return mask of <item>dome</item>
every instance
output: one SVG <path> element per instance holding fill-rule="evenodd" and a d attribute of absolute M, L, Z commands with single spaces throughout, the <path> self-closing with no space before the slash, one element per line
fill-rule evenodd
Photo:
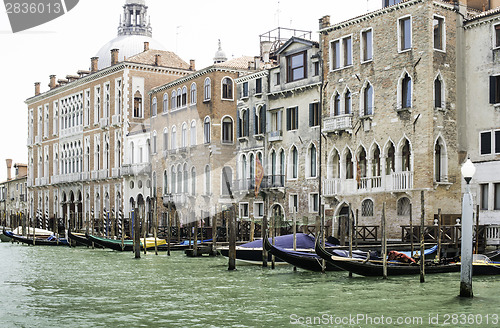
<path fill-rule="evenodd" d="M 221 45 L 221 41 L 219 39 L 218 46 L 218 50 L 215 54 L 214 59 L 214 63 L 221 63 L 227 61 L 227 57 L 225 53 L 222 49 Z"/>
<path fill-rule="evenodd" d="M 123 61 L 125 58 L 129 58 L 144 51 L 144 42 L 149 42 L 149 48 L 157 50 L 166 50 L 163 45 L 149 36 L 139 35 L 122 35 L 115 38 L 106 44 L 97 52 L 96 57 L 99 57 L 98 68 L 99 70 L 111 66 L 111 49 L 119 49 L 119 61 Z M 132 1 L 138 2 L 138 0 L 127 0 Z"/>

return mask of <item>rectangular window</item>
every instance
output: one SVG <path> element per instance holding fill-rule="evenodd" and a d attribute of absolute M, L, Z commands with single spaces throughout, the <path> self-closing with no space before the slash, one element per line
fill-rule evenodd
<path fill-rule="evenodd" d="M 306 62 L 306 52 L 302 52 L 297 54 L 288 56 L 287 59 L 287 82 L 291 82 L 303 79 L 307 77 Z"/>
<path fill-rule="evenodd" d="M 294 213 L 298 211 L 298 196 L 297 194 L 293 194 L 289 196 L 289 207 L 290 213 Z"/>
<path fill-rule="evenodd" d="M 495 137 L 494 135 L 495 141 L 495 154 L 500 154 L 500 130 L 496 130 L 495 133 Z"/>
<path fill-rule="evenodd" d="M 433 31 L 434 49 L 440 50 L 444 50 L 444 19 L 440 17 L 434 16 L 433 21 Z"/>
<path fill-rule="evenodd" d="M 280 72 L 277 72 L 275 75 L 275 85 L 280 85 L 281 82 L 280 77 Z"/>
<path fill-rule="evenodd" d="M 244 98 L 248 97 L 249 93 L 248 95 L 248 82 L 244 82 L 243 84 L 242 97 Z"/>
<path fill-rule="evenodd" d="M 343 39 L 343 51 L 344 59 L 343 61 L 344 67 L 353 65 L 352 64 L 352 39 L 351 37 L 347 37 Z"/>
<path fill-rule="evenodd" d="M 373 33 L 371 29 L 370 30 L 364 31 L 362 33 L 362 60 L 363 62 L 372 60 L 373 56 Z"/>
<path fill-rule="evenodd" d="M 488 189 L 489 185 L 487 184 L 480 184 L 480 206 L 481 210 L 488 210 L 488 197 L 489 191 Z"/>
<path fill-rule="evenodd" d="M 290 108 L 287 108 L 287 131 L 299 129 L 298 128 L 298 107 L 294 107 Z"/>
<path fill-rule="evenodd" d="M 318 76 L 320 73 L 320 66 L 319 62 L 314 62 L 314 76 Z"/>
<path fill-rule="evenodd" d="M 500 24 L 494 26 L 495 32 L 495 47 L 500 47 Z"/>
<path fill-rule="evenodd" d="M 341 63 L 340 60 L 341 56 L 340 47 L 340 41 L 339 40 L 331 42 L 331 68 L 332 70 L 340 68 Z"/>
<path fill-rule="evenodd" d="M 261 94 L 262 92 L 262 78 L 258 78 L 260 79 L 256 79 L 256 94 Z"/>
<path fill-rule="evenodd" d="M 500 183 L 495 183 L 494 186 L 494 210 L 500 210 Z"/>
<path fill-rule="evenodd" d="M 402 1 L 404 0 L 384 0 L 383 5 L 384 3 L 384 7 L 391 6 L 395 4 L 397 4 L 401 2 Z"/>
<path fill-rule="evenodd" d="M 240 217 L 243 218 L 247 218 L 249 217 L 248 210 L 249 204 L 247 203 L 240 203 Z"/>
<path fill-rule="evenodd" d="M 490 104 L 496 104 L 500 103 L 500 75 L 498 76 L 490 76 Z"/>
<path fill-rule="evenodd" d="M 491 154 L 491 131 L 487 131 L 489 132 L 481 132 L 480 135 L 480 151 L 481 155 L 484 155 Z"/>
<path fill-rule="evenodd" d="M 309 204 L 310 212 L 315 213 L 317 213 L 319 210 L 319 195 L 316 193 L 312 194 L 310 194 Z"/>
<path fill-rule="evenodd" d="M 264 203 L 258 202 L 260 203 L 254 203 L 254 217 L 258 218 L 262 218 L 264 215 Z"/>
<path fill-rule="evenodd" d="M 401 18 L 399 21 L 399 35 L 400 39 L 399 50 L 402 51 L 407 50 L 411 48 L 411 42 L 412 38 L 411 31 L 411 18 L 409 17 L 404 17 L 406 18 Z"/>
<path fill-rule="evenodd" d="M 309 105 L 309 126 L 311 127 L 320 125 L 320 116 L 319 103 L 314 103 Z"/>
<path fill-rule="evenodd" d="M 281 111 L 272 112 L 271 115 L 271 132 L 280 132 L 282 129 L 282 111 L 280 110 Z"/>

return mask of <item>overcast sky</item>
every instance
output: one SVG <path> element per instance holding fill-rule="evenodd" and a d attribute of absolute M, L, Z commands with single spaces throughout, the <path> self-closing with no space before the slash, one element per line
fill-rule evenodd
<path fill-rule="evenodd" d="M 5 158 L 12 158 L 15 163 L 27 163 L 27 107 L 23 101 L 34 95 L 34 82 L 41 82 L 43 92 L 48 90 L 49 75 L 56 74 L 59 79 L 83 69 L 89 69 L 91 59 L 105 43 L 116 37 L 118 24 L 125 0 L 80 0 L 79 4 L 65 15 L 45 24 L 13 35 L 5 10 L 0 10 L 0 173 L 0 182 L 6 179 Z M 217 40 L 221 39 L 223 49 L 229 58 L 245 55 L 254 56 L 259 54 L 259 35 L 279 26 L 317 32 L 319 18 L 330 14 L 332 23 L 338 22 L 380 8 L 381 0 L 306 0 L 255 0 L 247 2 L 231 0 L 200 0 L 180 1 L 146 0 L 153 30 L 153 38 L 188 62 L 195 58 L 197 69 L 209 66 L 217 49 Z M 316 32 L 314 38 L 318 39 Z"/>

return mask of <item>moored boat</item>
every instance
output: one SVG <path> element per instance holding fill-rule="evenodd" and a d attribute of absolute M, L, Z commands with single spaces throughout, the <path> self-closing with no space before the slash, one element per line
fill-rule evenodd
<path fill-rule="evenodd" d="M 133 251 L 133 240 L 129 239 L 124 240 L 122 248 L 122 243 L 121 239 L 114 239 L 106 238 L 95 236 L 89 234 L 87 237 L 90 241 L 96 244 L 100 245 L 105 248 L 109 248 L 118 251 Z M 157 238 L 156 240 L 157 246 L 158 251 L 168 251 L 168 245 L 166 240 Z M 146 250 L 155 250 L 155 238 L 146 238 Z M 189 245 L 171 244 L 170 247 L 170 251 L 183 250 L 189 248 Z M 141 245 L 141 249 L 144 249 L 144 240 L 142 237 L 140 240 Z"/>
<path fill-rule="evenodd" d="M 54 236 L 53 235 L 46 239 L 40 238 L 36 238 L 26 237 L 14 234 L 13 232 L 9 232 L 5 231 L 4 234 L 9 237 L 16 241 L 30 245 L 39 246 L 67 246 L 68 244 L 67 240 L 64 238 L 58 238 Z"/>

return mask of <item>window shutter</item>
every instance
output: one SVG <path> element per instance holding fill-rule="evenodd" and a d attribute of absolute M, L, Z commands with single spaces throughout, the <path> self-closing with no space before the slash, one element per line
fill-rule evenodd
<path fill-rule="evenodd" d="M 254 135 L 258 134 L 258 118 L 257 116 L 256 109 L 257 108 L 253 107 L 253 111 L 254 125 Z"/>
<path fill-rule="evenodd" d="M 282 129 L 282 115 L 283 113 L 280 109 L 280 112 L 279 110 L 277 114 L 278 124 L 278 130 L 281 131 Z"/>
<path fill-rule="evenodd" d="M 237 137 L 240 138 L 241 136 L 241 125 L 240 112 L 241 111 L 237 110 L 237 118 L 236 122 L 237 132 Z"/>
<path fill-rule="evenodd" d="M 261 122 L 260 120 L 261 128 L 261 133 L 264 134 L 266 133 L 266 119 L 267 114 L 266 107 L 267 106 L 263 105 L 260 110 L 260 116 Z"/>
<path fill-rule="evenodd" d="M 309 104 L 309 125 L 310 127 L 314 126 L 314 108 L 313 104 Z"/>
<path fill-rule="evenodd" d="M 266 131 L 271 131 L 271 113 L 267 111 L 266 112 Z M 277 116 L 279 115 L 278 113 Z M 278 128 L 279 130 L 279 127 Z"/>
<path fill-rule="evenodd" d="M 295 112 L 295 124 L 294 128 L 297 129 L 298 129 L 298 107 L 296 107 L 292 110 Z"/>
<path fill-rule="evenodd" d="M 495 104 L 496 102 L 496 95 L 497 85 L 496 87 L 497 81 L 497 77 L 495 76 L 490 76 L 490 104 Z"/>
<path fill-rule="evenodd" d="M 291 130 L 291 109 L 289 108 L 287 108 L 287 114 L 286 112 L 287 120 L 287 131 Z"/>
<path fill-rule="evenodd" d="M 244 122 L 245 126 L 244 127 L 244 136 L 249 136 L 249 110 L 246 110 L 244 114 Z"/>

